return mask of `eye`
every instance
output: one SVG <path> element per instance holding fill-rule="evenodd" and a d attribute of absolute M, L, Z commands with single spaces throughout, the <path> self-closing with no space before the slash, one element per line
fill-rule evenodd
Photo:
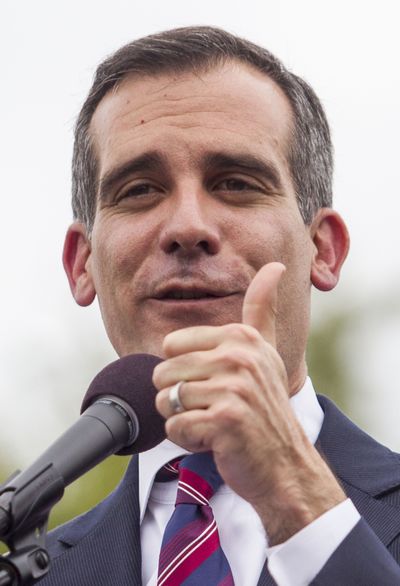
<path fill-rule="evenodd" d="M 115 199 L 117 203 L 122 200 L 128 198 L 137 198 L 145 196 L 149 196 L 160 193 L 160 189 L 154 185 L 150 183 L 143 182 L 141 183 L 131 184 L 126 186 L 117 194 Z"/>
<path fill-rule="evenodd" d="M 258 185 L 240 178 L 231 177 L 220 181 L 215 185 L 215 189 L 220 191 L 231 192 L 254 191 L 261 191 L 261 187 Z"/>
<path fill-rule="evenodd" d="M 222 197 L 225 193 L 227 197 L 231 194 L 234 194 L 236 201 L 239 193 L 246 197 L 246 202 L 252 194 L 253 197 L 258 196 L 263 193 L 265 193 L 265 188 L 255 179 L 244 177 L 229 176 L 224 178 L 219 179 L 214 182 L 213 189 L 215 191 L 220 192 Z"/>

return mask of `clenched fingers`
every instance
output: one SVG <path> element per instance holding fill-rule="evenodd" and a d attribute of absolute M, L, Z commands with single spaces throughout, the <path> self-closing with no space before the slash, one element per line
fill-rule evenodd
<path fill-rule="evenodd" d="M 184 411 L 195 410 L 204 410 L 214 405 L 219 401 L 234 401 L 239 398 L 249 405 L 256 407 L 258 395 L 252 391 L 252 386 L 253 382 L 250 377 L 242 378 L 231 376 L 220 376 L 202 381 L 182 381 L 179 388 L 179 401 Z M 176 411 L 170 399 L 170 392 L 173 387 L 164 388 L 157 394 L 156 401 L 157 408 L 161 415 L 167 419 L 176 414 Z"/>

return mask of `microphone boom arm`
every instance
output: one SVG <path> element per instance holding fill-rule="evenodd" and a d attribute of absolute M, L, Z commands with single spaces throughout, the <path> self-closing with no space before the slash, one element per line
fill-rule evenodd
<path fill-rule="evenodd" d="M 62 498 L 66 486 L 110 455 L 116 453 L 122 455 L 134 454 L 152 448 L 165 438 L 164 420 L 155 408 L 154 399 L 157 392 L 152 382 L 153 369 L 162 359 L 145 353 L 125 356 L 108 365 L 94 378 L 84 398 L 81 411 L 83 415 L 24 472 L 15 474 L 0 487 L 0 542 L 4 542 L 10 549 L 10 553 L 0 557 L 0 586 L 17 586 L 33 584 L 47 573 L 51 560 L 45 548 L 47 524 L 51 508 Z"/>
<path fill-rule="evenodd" d="M 18 480 L 20 476 L 17 472 L 4 484 L 0 488 L 0 530 L 1 540 L 9 546 L 11 552 L 4 556 L 0 556 L 0 586 L 31 586 L 40 579 L 49 571 L 50 559 L 45 547 L 45 541 L 48 519 L 51 507 L 60 500 L 64 492 L 64 483 L 62 478 L 57 472 L 52 464 L 42 469 L 29 483 L 20 488 Z M 33 502 L 31 494 L 37 494 L 35 504 L 29 507 L 29 502 Z"/>
<path fill-rule="evenodd" d="M 126 411 L 132 411 L 128 405 L 120 399 L 101 397 L 87 409 L 77 422 L 60 437 L 27 471 L 15 474 L 0 487 L 0 538 L 10 549 L 10 553 L 5 556 L 0 556 L 0 586 L 32 585 L 48 572 L 50 561 L 45 546 L 45 539 L 48 519 L 51 509 L 62 497 L 66 486 L 110 455 L 134 442 L 137 435 L 137 426 L 132 425 L 132 413 L 128 418 Z M 97 458 L 93 454 L 93 446 L 96 446 Z M 85 440 L 83 443 L 81 430 L 85 432 Z M 110 403 L 115 408 L 110 410 Z M 120 425 L 121 417 L 124 423 Z"/>

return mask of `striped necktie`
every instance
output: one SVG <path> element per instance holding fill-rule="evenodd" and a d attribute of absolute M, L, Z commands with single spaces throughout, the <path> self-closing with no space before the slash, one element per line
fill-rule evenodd
<path fill-rule="evenodd" d="M 175 509 L 165 529 L 160 554 L 157 586 L 234 586 L 232 574 L 227 560 L 221 546 L 215 519 L 209 503 L 210 499 L 223 482 L 216 468 L 211 452 L 188 455 L 179 461 L 165 466 L 161 474 L 170 478 L 179 475 Z"/>

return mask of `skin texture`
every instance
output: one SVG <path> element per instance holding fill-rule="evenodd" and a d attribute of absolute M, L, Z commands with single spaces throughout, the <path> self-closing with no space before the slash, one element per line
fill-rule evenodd
<path fill-rule="evenodd" d="M 96 216 L 91 236 L 78 221 L 67 232 L 63 261 L 76 302 L 88 306 L 97 295 L 109 338 L 120 356 L 141 351 L 157 354 L 167 359 L 154 370 L 154 382 L 159 390 L 156 406 L 166 419 L 166 431 L 171 440 L 193 451 L 212 450 L 220 472 L 226 483 L 256 508 L 266 528 L 271 544 L 281 542 L 346 497 L 328 468 L 305 437 L 290 407 L 289 398 L 302 387 L 306 375 L 305 350 L 308 333 L 311 284 L 325 291 L 335 287 L 348 247 L 348 233 L 339 215 L 331 209 L 320 209 L 310 226 L 305 226 L 299 212 L 287 162 L 292 116 L 285 94 L 268 78 L 241 64 L 231 63 L 199 75 L 187 74 L 142 78 L 127 77 L 116 91 L 105 96 L 92 118 L 91 131 L 99 164 L 99 189 Z M 180 380 L 186 381 L 180 391 L 186 412 L 176 415 L 170 412 L 168 389 Z"/>

